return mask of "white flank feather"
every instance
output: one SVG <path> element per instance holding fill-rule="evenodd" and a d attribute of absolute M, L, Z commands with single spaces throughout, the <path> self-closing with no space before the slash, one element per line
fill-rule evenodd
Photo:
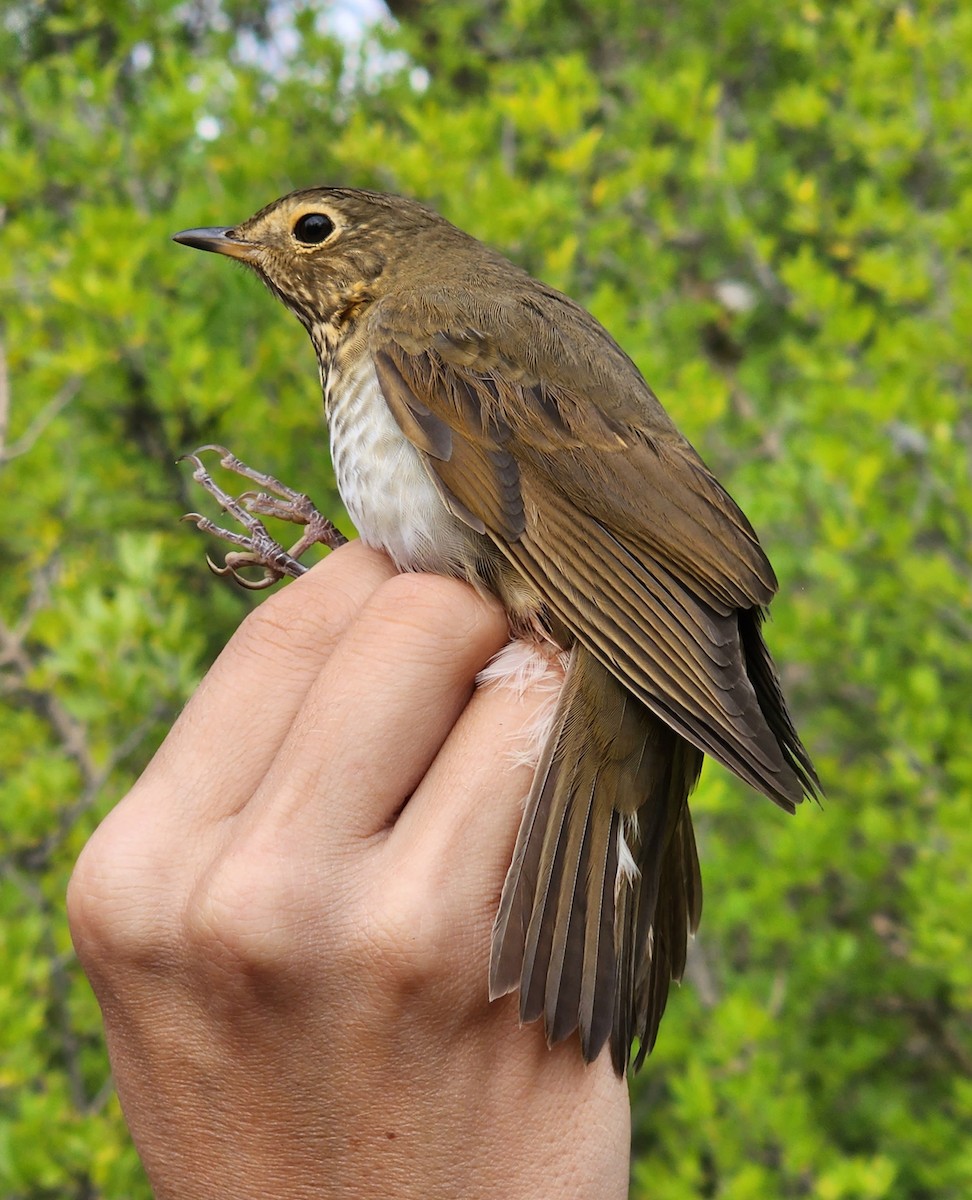
<path fill-rule="evenodd" d="M 515 765 L 535 766 L 551 732 L 566 669 L 567 655 L 554 646 L 523 639 L 511 641 L 497 653 L 477 677 L 477 686 L 485 688 L 503 688 L 512 691 L 519 700 L 528 690 L 540 698 L 540 704 L 532 719 L 516 733 L 508 752 Z"/>
<path fill-rule="evenodd" d="M 615 889 L 616 896 L 625 884 L 632 884 L 638 879 L 640 872 L 626 839 L 626 833 L 627 817 L 618 826 L 618 866 Z"/>

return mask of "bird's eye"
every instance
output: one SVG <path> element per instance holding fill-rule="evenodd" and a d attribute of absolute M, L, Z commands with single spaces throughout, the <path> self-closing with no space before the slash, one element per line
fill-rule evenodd
<path fill-rule="evenodd" d="M 301 216 L 294 225 L 293 234 L 296 239 L 303 244 L 308 245 L 320 244 L 330 236 L 334 229 L 334 225 L 331 219 L 325 214 L 312 212 Z"/>

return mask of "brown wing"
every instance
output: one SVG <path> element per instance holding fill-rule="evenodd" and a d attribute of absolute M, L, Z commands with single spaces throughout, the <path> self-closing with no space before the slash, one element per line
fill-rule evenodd
<path fill-rule="evenodd" d="M 586 360 L 576 367 L 575 377 L 593 397 L 571 386 L 561 369 L 540 380 L 534 363 L 511 361 L 507 339 L 499 368 L 484 334 L 468 329 L 452 336 L 441 331 L 424 338 L 398 335 L 395 311 L 381 305 L 371 327 L 377 374 L 386 401 L 405 435 L 415 444 L 443 495 L 458 516 L 489 537 L 546 598 L 552 613 L 645 705 L 681 735 L 789 810 L 814 784 L 788 716 L 765 713 L 749 675 L 739 620 L 759 623 L 753 611 L 771 599 L 777 582 L 749 522 L 672 425 L 633 367 L 622 379 L 630 397 L 605 396 L 605 386 Z M 760 675 L 768 671 L 768 704 L 779 698 L 772 667 L 759 662 Z M 620 351 L 603 335 L 616 367 Z"/>

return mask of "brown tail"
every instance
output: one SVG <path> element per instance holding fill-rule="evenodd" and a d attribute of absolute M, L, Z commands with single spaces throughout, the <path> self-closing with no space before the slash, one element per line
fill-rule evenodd
<path fill-rule="evenodd" d="M 682 978 L 688 937 L 698 926 L 702 899 L 701 880 L 687 799 L 698 778 L 703 755 L 659 720 L 582 647 L 574 646 L 552 733 L 536 774 L 494 926 L 490 978 L 491 999 L 520 988 L 520 1018 L 526 1023 L 543 1015 L 548 1041 L 554 1044 L 578 1028 L 585 1060 L 592 1061 L 610 1038 L 613 1064 L 620 1075 L 625 1071 L 635 1038 L 640 1041 L 636 1067 L 653 1046 L 672 980 Z"/>

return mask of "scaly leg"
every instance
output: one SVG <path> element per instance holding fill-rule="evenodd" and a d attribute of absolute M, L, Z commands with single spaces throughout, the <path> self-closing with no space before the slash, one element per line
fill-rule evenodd
<path fill-rule="evenodd" d="M 182 457 L 194 464 L 193 479 L 214 497 L 223 509 L 241 524 L 247 532 L 242 534 L 223 528 L 201 514 L 188 513 L 181 519 L 194 522 L 199 529 L 241 547 L 241 551 L 228 552 L 221 567 L 207 557 L 207 563 L 216 575 L 231 575 L 239 585 L 250 590 L 263 590 L 286 576 L 297 577 L 309 569 L 298 560 L 312 545 L 321 544 L 333 550 L 346 543 L 344 535 L 316 509 L 308 497 L 286 486 L 271 476 L 248 467 L 221 445 L 210 444 Z M 199 455 L 207 450 L 219 453 L 222 467 L 267 489 L 261 492 L 248 491 L 235 498 L 218 486 L 211 477 Z M 256 513 L 303 526 L 306 530 L 294 545 L 286 549 L 273 539 Z M 250 580 L 239 573 L 246 567 L 263 567 L 264 573 L 260 579 Z"/>

